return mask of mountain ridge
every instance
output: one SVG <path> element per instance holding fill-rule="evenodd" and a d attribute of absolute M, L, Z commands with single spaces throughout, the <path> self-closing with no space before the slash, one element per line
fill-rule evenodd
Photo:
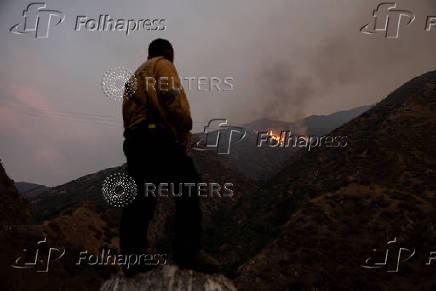
<path fill-rule="evenodd" d="M 346 290 L 355 289 L 372 290 L 413 289 L 417 288 L 428 290 L 436 287 L 436 281 L 428 276 L 432 271 L 425 264 L 428 257 L 427 251 L 434 249 L 436 234 L 432 225 L 436 218 L 435 202 L 436 192 L 436 157 L 434 149 L 436 145 L 436 70 L 410 80 L 365 113 L 329 134 L 349 135 L 349 147 L 336 151 L 320 148 L 302 155 L 290 162 L 267 184 L 276 200 L 269 203 L 266 207 L 274 208 L 285 203 L 288 214 L 284 216 L 277 236 L 272 239 L 263 250 L 239 268 L 236 282 L 239 290 L 292 289 Z M 408 264 L 404 263 L 396 279 L 385 271 L 365 269 L 361 267 L 373 249 L 384 249 L 387 242 L 396 238 L 404 248 L 416 249 L 418 253 Z"/>

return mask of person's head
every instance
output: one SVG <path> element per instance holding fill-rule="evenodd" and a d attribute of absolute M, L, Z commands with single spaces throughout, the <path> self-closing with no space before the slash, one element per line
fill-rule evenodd
<path fill-rule="evenodd" d="M 174 53 L 173 48 L 171 44 L 168 40 L 159 38 L 154 40 L 149 44 L 148 51 L 148 59 L 154 58 L 155 57 L 162 56 L 169 60 L 173 63 L 174 57 Z"/>

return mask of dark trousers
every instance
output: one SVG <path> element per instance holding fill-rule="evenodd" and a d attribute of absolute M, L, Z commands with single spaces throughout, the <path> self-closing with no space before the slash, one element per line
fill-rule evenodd
<path fill-rule="evenodd" d="M 157 200 L 153 195 L 146 196 L 144 192 L 144 183 L 153 183 L 156 187 L 161 183 L 174 183 L 177 192 L 179 183 L 200 183 L 201 179 L 194 167 L 192 159 L 184 153 L 184 149 L 174 143 L 151 136 L 143 132 L 139 132 L 126 138 L 123 146 L 127 161 L 128 173 L 137 183 L 138 195 L 132 203 L 124 207 L 120 225 L 120 247 L 123 254 L 139 254 L 146 253 L 149 246 L 147 239 L 147 231 L 150 220 L 152 219 Z M 202 230 L 201 225 L 201 213 L 198 196 L 194 190 L 192 195 L 188 196 L 188 189 L 184 185 L 181 197 L 174 197 L 170 195 L 171 199 L 175 199 L 176 206 L 175 229 L 175 240 L 173 244 L 173 252 L 176 263 L 183 265 L 190 265 L 195 254 L 200 248 Z M 156 196 L 159 196 L 156 189 Z"/>

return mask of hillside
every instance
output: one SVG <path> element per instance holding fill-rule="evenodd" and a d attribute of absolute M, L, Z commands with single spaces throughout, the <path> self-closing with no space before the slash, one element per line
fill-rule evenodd
<path fill-rule="evenodd" d="M 33 183 L 23 182 L 15 182 L 15 186 L 19 194 L 20 194 L 25 198 L 34 197 L 36 196 L 43 191 L 48 188 L 47 186 Z"/>
<path fill-rule="evenodd" d="M 60 186 L 45 189 L 35 197 L 29 197 L 30 205 L 35 216 L 47 229 L 53 237 L 65 240 L 75 246 L 92 250 L 97 250 L 102 247 L 118 248 L 118 231 L 121 209 L 112 207 L 104 201 L 101 190 L 104 179 L 114 173 L 126 170 L 124 166 L 108 169 L 85 176 Z M 223 234 L 215 226 L 221 212 L 225 209 L 230 209 L 240 199 L 250 193 L 260 191 L 258 187 L 230 167 L 213 152 L 204 152 L 190 151 L 196 167 L 205 182 L 215 182 L 220 184 L 233 183 L 234 196 L 230 198 L 212 199 L 208 198 L 200 199 L 203 216 L 203 224 L 206 241 L 220 242 Z M 171 249 L 171 240 L 173 228 L 175 208 L 172 198 L 160 197 L 155 214 L 150 227 L 149 238 L 153 247 L 166 252 Z"/>
<path fill-rule="evenodd" d="M 341 290 L 434 290 L 436 282 L 434 265 L 427 266 L 430 252 L 436 249 L 436 232 L 434 228 L 436 195 L 436 70 L 416 78 L 405 84 L 364 114 L 332 132 L 331 135 L 347 135 L 349 146 L 342 149 L 319 148 L 313 152 L 305 153 L 289 163 L 284 169 L 265 186 L 270 189 L 271 199 L 266 201 L 265 207 L 275 211 L 280 207 L 287 211 L 287 216 L 276 237 L 258 254 L 238 269 L 237 287 L 243 290 Z M 377 269 L 367 269 L 362 267 L 368 257 L 375 256 L 373 249 L 378 250 L 377 260 L 382 261 L 387 242 L 396 239 L 398 243 L 391 246 L 391 256 L 387 265 Z M 386 272 L 395 268 L 396 255 L 400 247 L 416 251 L 416 255 L 406 262 L 407 256 L 404 252 L 398 272 Z"/>
<path fill-rule="evenodd" d="M 329 136 L 347 136 L 347 146 L 343 148 L 318 147 L 309 152 L 300 150 L 285 158 L 283 152 L 271 151 L 270 155 L 282 159 L 280 167 L 269 173 L 277 172 L 272 178 L 261 184 L 245 178 L 233 163 L 212 151 L 191 151 L 195 164 L 205 181 L 222 183 L 229 182 L 234 183 L 235 195 L 233 199 L 202 199 L 205 248 L 222 263 L 225 275 L 233 279 L 239 290 L 407 290 L 411 289 L 430 290 L 436 288 L 436 279 L 432 275 L 435 267 L 427 264 L 431 251 L 436 251 L 435 209 L 436 197 L 436 71 L 416 78 L 405 84 L 363 114 L 357 109 L 351 113 L 338 113 L 330 124 L 324 117 L 313 116 L 308 119 L 309 124 L 319 122 L 331 126 L 344 116 L 353 120 L 330 132 Z M 96 252 L 102 247 L 117 247 L 119 209 L 110 207 L 101 197 L 101 183 L 110 174 L 124 170 L 121 166 L 82 177 L 64 185 L 48 189 L 29 199 L 33 212 L 51 237 L 69 244 L 73 248 L 86 248 Z M 170 244 L 174 207 L 169 199 L 161 199 L 150 229 L 150 237 L 153 247 L 160 250 L 168 250 Z M 378 250 L 376 259 L 381 260 L 386 249 L 386 243 L 395 239 L 397 243 L 391 245 L 391 256 L 387 265 L 376 269 L 363 268 L 366 259 L 375 255 L 374 249 Z M 395 268 L 396 255 L 401 247 L 417 251 L 407 263 L 405 254 L 400 258 L 399 272 L 386 272 Z M 245 152 L 248 159 L 254 160 L 255 154 Z M 242 156 L 244 152 L 243 146 L 235 151 Z M 268 163 L 269 158 L 259 160 Z"/>
<path fill-rule="evenodd" d="M 371 106 L 363 106 L 327 115 L 313 115 L 295 122 L 289 122 L 277 120 L 261 119 L 242 125 L 247 131 L 245 139 L 232 145 L 231 151 L 229 155 L 222 155 L 222 158 L 231 166 L 249 178 L 258 182 L 262 182 L 267 180 L 274 176 L 285 164 L 287 160 L 294 156 L 298 152 L 298 148 L 283 148 L 283 149 L 263 147 L 260 148 L 256 147 L 257 132 L 272 130 L 274 134 L 279 135 L 281 130 L 289 130 L 294 134 L 309 136 L 314 135 L 324 135 L 356 117 L 368 110 Z"/>
<path fill-rule="evenodd" d="M 2 226 L 10 225 L 27 224 L 31 223 L 33 221 L 28 204 L 18 193 L 15 187 L 14 183 L 7 175 L 0 161 L 0 222 Z"/>
<path fill-rule="evenodd" d="M 260 119 L 244 124 L 243 123 L 243 127 L 253 130 L 263 130 L 279 128 L 288 129 L 294 129 L 299 127 L 299 126 L 312 131 L 316 129 L 323 129 L 325 133 L 330 131 L 340 126 L 363 113 L 371 108 L 371 106 L 360 106 L 349 110 L 345 110 L 326 115 L 311 115 L 300 120 L 293 122 L 289 122 L 278 120 L 264 119 Z"/>
<path fill-rule="evenodd" d="M 74 245 L 45 225 L 37 224 L 31 213 L 28 203 L 18 193 L 12 180 L 8 176 L 0 163 L 0 218 L 1 222 L 0 241 L 0 272 L 3 276 L 0 285 L 0 290 L 45 290 L 83 290 L 84 284 L 91 290 L 95 289 L 116 270 L 109 267 L 103 271 L 87 266 L 75 267 L 80 245 Z M 45 269 L 50 247 L 67 250 L 65 254 L 59 262 L 51 263 L 49 272 L 37 272 Z M 38 257 L 36 265 L 22 269 L 12 268 L 12 265 L 21 266 L 28 262 L 33 262 Z M 46 238 L 46 243 L 36 244 Z"/>
<path fill-rule="evenodd" d="M 228 276 L 234 276 L 237 267 L 262 249 L 283 219 L 283 213 L 279 211 L 265 215 L 257 215 L 266 209 L 261 204 L 262 199 L 270 197 L 267 190 L 262 189 L 247 179 L 234 168 L 228 160 L 212 151 L 199 151 L 191 150 L 190 154 L 193 158 L 197 169 L 205 181 L 223 183 L 230 182 L 234 184 L 235 195 L 234 199 L 203 199 L 201 205 L 203 212 L 204 240 L 206 248 L 223 263 L 225 272 Z M 105 170 L 79 178 L 66 184 L 51 188 L 41 188 L 37 190 L 37 195 L 27 195 L 35 217 L 44 224 L 51 236 L 68 241 L 73 245 L 83 248 L 97 250 L 101 247 L 118 248 L 118 228 L 121 210 L 108 205 L 102 198 L 101 187 L 104 179 L 113 173 L 125 170 L 125 166 Z M 282 150 L 264 148 L 262 153 L 255 155 L 256 159 L 252 159 L 251 150 L 258 150 L 255 146 L 255 135 L 248 133 L 246 144 L 232 152 L 231 159 L 239 156 L 256 162 L 259 168 L 255 171 L 262 171 L 271 168 L 271 172 L 277 171 L 296 150 L 287 148 Z M 149 231 L 150 241 L 154 247 L 161 250 L 171 249 L 170 244 L 173 228 L 174 205 L 170 199 L 161 198 Z M 347 117 L 355 115 L 358 110 L 342 115 Z M 270 227 L 264 226 L 270 223 Z"/>

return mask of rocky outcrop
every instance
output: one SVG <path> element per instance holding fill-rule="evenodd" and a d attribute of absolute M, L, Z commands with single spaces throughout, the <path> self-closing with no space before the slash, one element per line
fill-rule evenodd
<path fill-rule="evenodd" d="M 13 181 L 7 175 L 0 160 L 0 222 L 2 227 L 13 225 L 21 225 L 33 223 L 33 219 L 31 214 L 30 209 L 27 203 L 18 193 L 16 189 Z"/>
<path fill-rule="evenodd" d="M 131 278 L 127 278 L 121 273 L 119 273 L 109 279 L 101 286 L 100 291 L 116 291 L 127 290 L 132 291 L 147 290 L 162 291 L 166 290 L 177 291 L 187 290 L 200 291 L 233 291 L 237 290 L 231 281 L 222 275 L 216 274 L 206 274 L 188 270 L 181 269 L 173 265 L 168 265 L 153 270 L 146 273 L 139 274 Z"/>

